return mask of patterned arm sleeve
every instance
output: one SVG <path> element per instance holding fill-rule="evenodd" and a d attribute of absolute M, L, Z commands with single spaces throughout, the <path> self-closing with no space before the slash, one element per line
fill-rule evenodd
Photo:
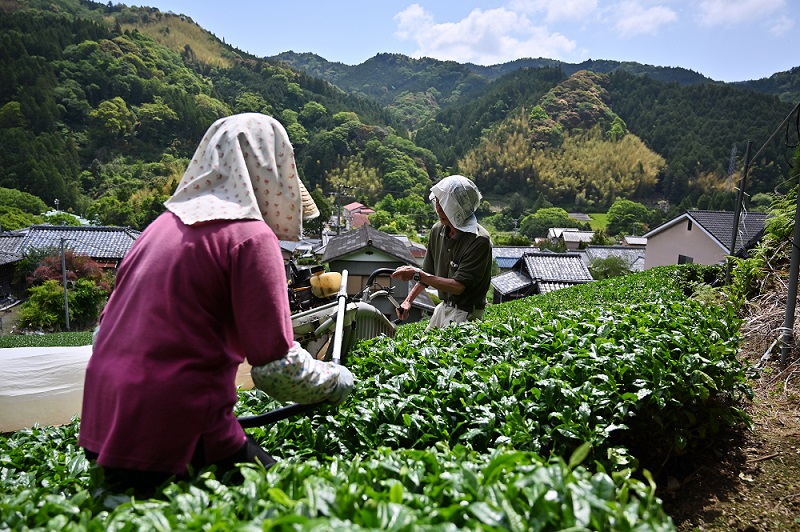
<path fill-rule="evenodd" d="M 327 362 L 316 360 L 295 341 L 286 356 L 280 359 L 261 366 L 254 366 L 251 370 L 251 376 L 256 387 L 279 401 L 307 404 L 325 401 L 338 405 L 348 396 L 353 386 L 353 376 L 345 367 Z"/>

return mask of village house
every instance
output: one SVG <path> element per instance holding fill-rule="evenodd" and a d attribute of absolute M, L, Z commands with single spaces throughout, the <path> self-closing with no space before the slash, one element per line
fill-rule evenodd
<path fill-rule="evenodd" d="M 726 257 L 731 255 L 730 248 L 733 237 L 734 213 L 727 211 L 697 211 L 688 211 L 658 227 L 643 236 L 647 238 L 645 268 L 649 269 L 657 266 L 687 263 L 695 263 L 709 265 L 719 264 L 725 261 Z M 743 256 L 762 238 L 767 214 L 758 212 L 742 212 L 740 217 L 736 234 L 736 244 L 733 256 Z"/>
<path fill-rule="evenodd" d="M 418 262 L 404 242 L 394 236 L 380 231 L 368 225 L 364 225 L 356 229 L 330 239 L 322 256 L 322 262 L 328 264 L 330 271 L 342 272 L 348 270 L 347 294 L 354 295 L 365 289 L 367 279 L 376 271 L 380 269 L 392 270 L 402 265 L 418 266 Z M 428 294 L 424 291 L 416 299 L 409 314 L 408 322 L 416 321 L 432 312 L 435 305 Z M 410 291 L 410 283 L 395 281 L 386 273 L 377 277 L 375 281 L 385 287 L 392 287 L 394 299 L 399 303 L 403 301 Z M 372 304 L 391 320 L 396 318 L 395 308 L 389 300 L 375 300 Z"/>
<path fill-rule="evenodd" d="M 127 253 L 141 233 L 128 227 L 99 226 L 36 225 L 23 229 L 0 233 L 0 288 L 3 295 L 9 295 L 13 290 L 12 283 L 17 264 L 32 250 L 70 250 L 76 254 L 90 257 L 104 269 L 115 269 Z"/>
<path fill-rule="evenodd" d="M 491 283 L 494 290 L 493 303 L 499 303 L 532 295 L 546 293 L 563 288 L 593 281 L 593 279 L 580 253 L 556 253 L 544 251 L 525 253 L 509 271 L 493 278 Z"/>

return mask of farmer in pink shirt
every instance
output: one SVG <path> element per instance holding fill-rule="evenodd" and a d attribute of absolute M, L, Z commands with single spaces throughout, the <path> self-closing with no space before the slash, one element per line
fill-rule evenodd
<path fill-rule="evenodd" d="M 250 113 L 219 119 L 207 131 L 173 196 L 164 203 L 168 210 L 147 227 L 119 267 L 114 290 L 100 318 L 93 351 L 86 373 L 79 443 L 103 468 L 108 479 L 124 487 L 152 488 L 173 476 L 184 477 L 189 466 L 196 469 L 216 464 L 218 479 L 237 462 L 258 461 L 268 468 L 275 460 L 244 432 L 232 410 L 237 400 L 236 371 L 245 359 L 252 367 L 253 384 L 278 400 L 305 403 L 324 401 L 337 405 L 344 401 L 353 387 L 353 375 L 342 366 L 315 360 L 294 340 L 285 271 L 278 239 L 299 240 L 303 220 L 320 214 L 297 175 L 292 148 L 284 127 L 270 116 Z"/>

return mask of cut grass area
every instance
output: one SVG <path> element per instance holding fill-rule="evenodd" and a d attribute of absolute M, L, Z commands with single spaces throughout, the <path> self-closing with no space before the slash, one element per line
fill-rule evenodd
<path fill-rule="evenodd" d="M 607 226 L 607 213 L 593 213 L 589 215 L 591 219 L 590 223 L 591 229 L 595 231 L 603 229 Z"/>

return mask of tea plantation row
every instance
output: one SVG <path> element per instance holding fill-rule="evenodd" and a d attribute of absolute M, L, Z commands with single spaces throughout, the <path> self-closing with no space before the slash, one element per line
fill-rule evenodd
<path fill-rule="evenodd" d="M 656 269 L 489 307 L 484 321 L 425 333 L 423 323 L 400 326 L 395 339 L 379 338 L 358 345 L 345 360 L 359 381 L 346 404 L 248 431 L 281 461 L 267 472 L 243 465 L 244 483 L 227 487 L 216 480 L 212 471 L 199 472 L 194 481 L 168 484 L 153 498 L 142 500 L 107 491 L 76 445 L 77 421 L 63 427 L 37 427 L 0 438 L 0 529 L 129 530 L 151 529 L 266 530 L 565 530 L 674 530 L 674 526 L 655 494 L 655 483 L 643 465 L 655 456 L 686 452 L 707 442 L 720 428 L 749 422 L 739 405 L 752 394 L 737 354 L 739 321 L 732 306 L 691 299 L 692 288 L 713 278 L 714 269 L 690 265 Z M 258 413 L 279 406 L 260 391 L 241 391 L 237 415 Z"/>

